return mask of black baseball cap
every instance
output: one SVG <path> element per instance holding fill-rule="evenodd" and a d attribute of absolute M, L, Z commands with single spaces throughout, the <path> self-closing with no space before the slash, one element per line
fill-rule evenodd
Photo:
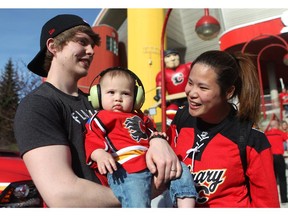
<path fill-rule="evenodd" d="M 177 50 L 173 49 L 169 49 L 164 51 L 164 56 L 166 56 L 172 54 L 178 54 L 179 56 L 179 52 Z"/>
<path fill-rule="evenodd" d="M 49 38 L 53 38 L 65 31 L 76 26 L 78 26 L 82 25 L 91 27 L 87 22 L 80 17 L 75 15 L 67 14 L 61 14 L 63 15 L 58 15 L 46 22 L 42 28 L 40 40 L 40 50 L 30 63 L 27 66 L 30 71 L 43 77 L 47 77 L 47 73 L 44 69 L 44 65 L 45 53 L 47 49 L 46 44 L 46 43 Z"/>

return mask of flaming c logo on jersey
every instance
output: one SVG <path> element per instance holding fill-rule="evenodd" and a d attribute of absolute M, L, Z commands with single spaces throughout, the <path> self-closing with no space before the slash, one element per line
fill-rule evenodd
<path fill-rule="evenodd" d="M 184 79 L 184 77 L 183 73 L 178 73 L 174 75 L 173 76 L 171 79 L 171 80 L 175 86 L 179 85 L 179 84 L 183 83 Z"/>
<path fill-rule="evenodd" d="M 144 123 L 140 117 L 138 116 L 134 116 L 130 118 L 127 118 L 124 123 L 125 127 L 129 130 L 130 135 L 132 138 L 133 139 L 138 142 L 142 139 L 148 139 L 148 135 L 146 134 L 144 129 L 145 127 Z"/>

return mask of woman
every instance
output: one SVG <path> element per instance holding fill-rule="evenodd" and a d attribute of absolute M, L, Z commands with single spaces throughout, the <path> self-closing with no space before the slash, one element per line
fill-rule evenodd
<path fill-rule="evenodd" d="M 252 124 L 257 124 L 260 114 L 260 98 L 259 83 L 255 67 L 251 59 L 243 54 L 232 55 L 222 51 L 209 51 L 202 54 L 193 62 L 185 90 L 188 104 L 179 109 L 168 131 L 171 144 L 179 158 L 187 164 L 193 176 L 199 196 L 196 207 L 279 207 L 279 201 L 273 167 L 271 148 L 266 136 L 261 132 L 252 128 Z M 235 101 L 239 102 L 236 107 Z"/>

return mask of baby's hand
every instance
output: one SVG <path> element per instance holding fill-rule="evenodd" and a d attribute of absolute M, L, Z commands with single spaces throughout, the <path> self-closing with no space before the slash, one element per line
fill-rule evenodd
<path fill-rule="evenodd" d="M 108 173 L 106 172 L 108 172 L 111 174 L 115 171 L 117 170 L 117 166 L 115 161 L 112 155 L 104 150 L 105 149 L 98 149 L 94 151 L 93 151 L 91 155 L 91 159 L 94 160 L 97 164 L 98 169 L 99 173 L 103 175 Z"/>

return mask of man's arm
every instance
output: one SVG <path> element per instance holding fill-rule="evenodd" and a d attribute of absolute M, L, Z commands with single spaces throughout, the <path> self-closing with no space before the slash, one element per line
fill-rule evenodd
<path fill-rule="evenodd" d="M 80 178 L 75 175 L 71 167 L 71 154 L 68 146 L 62 145 L 49 145 L 51 146 L 41 147 L 31 150 L 24 154 L 23 158 L 26 165 L 34 182 L 45 202 L 50 207 L 120 207 L 120 203 L 109 188 L 85 179 Z"/>

